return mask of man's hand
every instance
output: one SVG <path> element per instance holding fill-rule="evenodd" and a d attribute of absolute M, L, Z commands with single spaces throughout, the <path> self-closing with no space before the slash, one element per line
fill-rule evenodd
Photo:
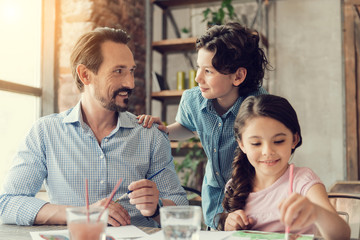
<path fill-rule="evenodd" d="M 132 191 L 129 195 L 130 200 L 130 204 L 135 204 L 137 209 L 140 210 L 141 214 L 146 217 L 151 216 L 155 213 L 159 199 L 159 191 L 155 183 L 151 181 L 146 179 L 144 179 L 137 181 L 133 182 L 129 185 L 128 189 Z"/>
<path fill-rule="evenodd" d="M 128 213 L 119 203 L 115 203 L 114 201 L 111 201 L 108 207 L 109 212 L 108 223 L 109 224 L 116 227 L 120 226 L 131 225 L 130 216 Z M 91 205 L 92 206 L 104 206 L 107 200 L 106 198 L 101 200 Z"/>

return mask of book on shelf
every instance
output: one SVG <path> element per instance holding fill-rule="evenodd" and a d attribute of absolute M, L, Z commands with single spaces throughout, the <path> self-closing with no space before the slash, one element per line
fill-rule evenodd
<path fill-rule="evenodd" d="M 157 81 L 159 85 L 161 91 L 165 90 L 169 90 L 169 87 L 165 79 L 159 74 L 154 71 L 152 73 L 152 79 L 153 81 Z"/>

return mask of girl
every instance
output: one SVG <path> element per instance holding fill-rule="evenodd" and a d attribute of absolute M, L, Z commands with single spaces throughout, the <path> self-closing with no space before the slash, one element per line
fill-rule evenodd
<path fill-rule="evenodd" d="M 223 211 L 221 204 L 223 197 L 225 184 L 231 176 L 231 165 L 235 149 L 237 145 L 233 133 L 234 121 L 241 103 L 247 96 L 267 93 L 261 86 L 265 70 L 268 66 L 268 62 L 263 51 L 259 46 L 259 34 L 255 31 L 242 26 L 238 23 L 229 23 L 219 26 L 213 26 L 196 41 L 196 48 L 198 52 L 197 63 L 198 68 L 196 77 L 196 81 L 199 86 L 185 91 L 182 96 L 176 118 L 176 122 L 166 128 L 159 118 L 143 115 L 139 117 L 139 123 L 143 123 L 143 127 L 151 127 L 153 122 L 160 124 L 159 128 L 169 134 L 170 140 L 184 140 L 198 135 L 208 159 L 202 189 L 202 206 L 205 223 L 213 228 L 217 227 L 212 223 L 215 216 Z"/>
<path fill-rule="evenodd" d="M 308 168 L 295 167 L 293 177 L 293 193 L 288 197 L 289 171 L 289 161 L 296 148 L 300 146 L 302 142 L 301 132 L 296 113 L 288 101 L 284 98 L 272 95 L 249 96 L 242 104 L 234 124 L 235 136 L 238 144 L 237 155 L 233 162 L 232 179 L 227 183 L 223 202 L 224 212 L 220 214 L 218 226 L 220 230 L 227 230 L 249 229 L 276 232 L 284 232 L 286 226 L 290 227 L 291 233 L 298 233 L 315 234 L 317 228 L 325 239 L 350 239 L 350 228 L 342 218 L 338 216 L 328 199 L 326 189 L 316 174 Z"/>

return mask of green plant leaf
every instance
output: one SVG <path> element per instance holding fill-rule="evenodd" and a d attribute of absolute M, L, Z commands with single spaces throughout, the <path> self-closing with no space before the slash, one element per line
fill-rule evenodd
<path fill-rule="evenodd" d="M 184 27 L 184 28 L 181 29 L 181 32 L 185 33 L 189 33 L 190 32 L 189 29 Z"/>

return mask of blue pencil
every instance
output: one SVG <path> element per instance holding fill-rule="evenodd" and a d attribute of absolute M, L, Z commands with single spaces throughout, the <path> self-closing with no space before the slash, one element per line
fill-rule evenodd
<path fill-rule="evenodd" d="M 115 202 L 119 202 L 120 200 L 124 198 L 129 194 L 133 191 L 130 191 L 130 190 L 126 193 L 125 193 L 117 199 L 116 198 Z M 150 180 L 164 170 L 165 170 L 166 167 L 164 167 L 164 168 L 155 173 L 146 179 L 149 180 Z"/>

